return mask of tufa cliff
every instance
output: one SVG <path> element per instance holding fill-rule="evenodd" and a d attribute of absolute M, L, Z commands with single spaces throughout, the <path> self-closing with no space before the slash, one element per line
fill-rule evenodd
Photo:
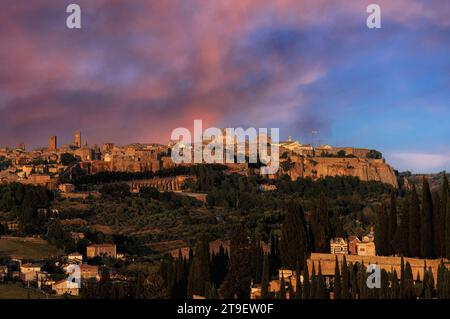
<path fill-rule="evenodd" d="M 280 163 L 280 169 L 279 174 L 288 174 L 294 180 L 301 178 L 311 177 L 312 179 L 316 179 L 328 176 L 352 176 L 357 177 L 363 181 L 379 181 L 391 185 L 396 188 L 398 188 L 397 178 L 393 168 L 386 163 L 384 159 L 354 158 L 340 158 L 318 157 L 312 157 L 292 156 Z"/>

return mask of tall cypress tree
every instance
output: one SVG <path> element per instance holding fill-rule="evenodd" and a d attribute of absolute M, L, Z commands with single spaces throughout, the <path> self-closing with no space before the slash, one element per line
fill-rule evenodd
<path fill-rule="evenodd" d="M 250 258 L 252 274 L 252 278 L 254 282 L 259 282 L 258 278 L 261 272 L 262 271 L 258 269 L 257 261 L 258 257 L 258 250 L 256 237 L 252 233 L 251 239 L 250 254 Z"/>
<path fill-rule="evenodd" d="M 210 263 L 209 244 L 206 237 L 203 233 L 197 242 L 195 249 L 193 258 L 190 269 L 188 281 L 188 297 L 190 298 L 195 295 L 205 296 L 207 286 L 210 282 Z"/>
<path fill-rule="evenodd" d="M 394 270 L 391 276 L 391 299 L 399 299 L 400 297 L 400 287 L 396 270 L 394 268 Z"/>
<path fill-rule="evenodd" d="M 324 194 L 321 193 L 318 200 L 314 204 L 314 208 L 312 213 L 311 224 L 312 246 L 315 252 L 319 252 L 324 253 L 329 251 L 329 243 L 331 235 L 331 228 L 330 219 L 329 215 L 327 202 Z"/>
<path fill-rule="evenodd" d="M 309 277 L 309 271 L 306 258 L 304 259 L 303 276 L 303 299 L 309 299 L 310 297 L 310 286 L 311 288 Z"/>
<path fill-rule="evenodd" d="M 406 197 L 403 201 L 400 207 L 400 223 L 399 228 L 396 234 L 395 244 L 396 250 L 399 253 L 403 256 L 410 256 L 409 247 L 409 220 L 410 202 L 410 198 Z"/>
<path fill-rule="evenodd" d="M 424 277 L 423 283 L 424 287 L 423 291 L 425 292 L 423 294 L 425 299 L 431 299 L 434 297 L 434 293 L 435 287 L 433 274 L 431 268 L 431 267 L 427 269 L 425 267 L 424 272 L 425 275 L 426 272 L 426 279 L 425 276 Z"/>
<path fill-rule="evenodd" d="M 384 203 L 383 203 L 377 208 L 376 225 L 376 234 L 375 239 L 376 249 L 377 255 L 386 256 L 390 254 L 389 233 L 389 220 Z"/>
<path fill-rule="evenodd" d="M 342 265 L 342 279 L 341 298 L 344 299 L 349 299 L 351 298 L 350 291 L 350 274 L 348 266 L 346 261 L 346 257 L 344 254 Z"/>
<path fill-rule="evenodd" d="M 401 260 L 400 277 L 400 298 L 402 298 L 403 300 L 405 293 L 406 289 L 405 272 L 405 268 L 404 259 L 402 256 Z"/>
<path fill-rule="evenodd" d="M 250 288 L 252 277 L 250 255 L 251 245 L 247 234 L 247 230 L 243 227 L 237 227 L 233 232 L 230 244 L 230 265 L 229 270 L 220 288 L 221 294 L 226 298 L 233 298 L 244 299 L 250 297 Z"/>
<path fill-rule="evenodd" d="M 277 237 L 274 233 L 271 234 L 270 243 L 270 251 L 269 258 L 270 272 L 269 272 L 271 276 L 275 276 L 278 272 L 278 270 L 281 266 L 278 235 Z"/>
<path fill-rule="evenodd" d="M 316 295 L 316 299 L 326 299 L 326 289 L 323 275 L 322 274 L 321 264 L 319 260 L 318 270 L 317 283 Z"/>
<path fill-rule="evenodd" d="M 385 269 L 381 269 L 381 287 L 379 290 L 379 296 L 377 296 L 381 299 L 388 299 L 390 298 L 389 275 Z M 379 289 L 375 289 L 376 292 Z"/>
<path fill-rule="evenodd" d="M 442 259 L 438 267 L 436 283 L 437 297 L 439 299 L 442 297 L 444 288 L 442 278 L 444 274 L 443 273 L 443 268 L 441 267 L 445 267 L 443 263 L 443 261 Z"/>
<path fill-rule="evenodd" d="M 392 191 L 391 194 L 390 201 L 389 214 L 388 235 L 388 241 L 389 245 L 388 250 L 389 254 L 392 254 L 394 251 L 394 245 L 393 245 L 397 229 L 397 205 L 396 196 L 394 191 Z"/>
<path fill-rule="evenodd" d="M 357 299 L 359 296 L 359 291 L 357 278 L 358 272 L 358 264 L 353 265 L 352 263 L 350 268 L 351 270 L 351 299 Z"/>
<path fill-rule="evenodd" d="M 415 185 L 413 185 L 411 196 L 410 204 L 409 225 L 409 252 L 411 257 L 420 257 L 421 238 L 420 233 L 421 235 L 420 218 L 420 206 L 418 197 Z"/>
<path fill-rule="evenodd" d="M 269 262 L 268 255 L 266 254 L 264 254 L 264 258 L 262 275 L 261 288 L 261 298 L 264 299 L 268 299 L 269 297 L 268 293 L 269 275 Z"/>
<path fill-rule="evenodd" d="M 300 271 L 300 265 L 297 261 L 296 270 L 296 284 L 295 295 L 295 299 L 301 299 L 302 297 L 302 287 Z"/>
<path fill-rule="evenodd" d="M 284 278 L 284 274 L 282 274 L 282 276 L 280 284 L 280 294 L 279 298 L 282 299 L 286 299 L 286 287 L 285 289 L 286 284 Z"/>
<path fill-rule="evenodd" d="M 263 264 L 263 252 L 260 241 L 255 238 L 257 237 L 253 236 L 252 235 L 251 254 L 251 260 L 253 276 L 253 280 L 258 283 L 261 281 L 261 277 Z"/>
<path fill-rule="evenodd" d="M 316 299 L 317 295 L 317 280 L 315 268 L 314 261 L 312 264 L 311 280 L 310 297 L 312 299 Z"/>
<path fill-rule="evenodd" d="M 368 297 L 367 276 L 366 267 L 362 264 L 358 264 L 357 267 L 357 272 L 356 276 L 358 291 L 358 298 L 361 299 L 367 299 Z"/>
<path fill-rule="evenodd" d="M 423 178 L 422 195 L 421 223 L 421 258 L 432 258 L 434 257 L 433 218 L 433 207 L 431 194 L 429 184 L 426 178 Z"/>
<path fill-rule="evenodd" d="M 444 239 L 444 235 L 443 231 L 446 232 L 444 227 L 446 226 L 442 227 L 443 219 L 441 215 L 442 210 L 441 208 L 442 202 L 440 196 L 438 192 L 434 192 L 432 195 L 433 211 L 432 222 L 433 220 L 433 230 L 434 256 L 437 257 L 442 256 L 442 245 L 441 243 Z"/>
<path fill-rule="evenodd" d="M 334 285 L 333 289 L 334 293 L 334 299 L 340 299 L 342 298 L 341 277 L 340 272 L 338 259 L 336 255 L 335 264 L 335 268 Z"/>
<path fill-rule="evenodd" d="M 281 259 L 284 266 L 294 271 L 297 262 L 302 263 L 304 262 L 304 257 L 308 250 L 308 239 L 305 219 L 303 209 L 301 205 L 293 201 L 290 201 L 287 206 L 285 218 L 282 227 L 282 236 L 280 246 Z"/>
<path fill-rule="evenodd" d="M 413 275 L 411 267 L 409 263 L 410 262 L 406 262 L 404 273 L 401 279 L 402 285 L 401 283 L 401 287 L 403 287 L 402 296 L 403 299 L 415 299 L 416 295 L 415 291 Z"/>

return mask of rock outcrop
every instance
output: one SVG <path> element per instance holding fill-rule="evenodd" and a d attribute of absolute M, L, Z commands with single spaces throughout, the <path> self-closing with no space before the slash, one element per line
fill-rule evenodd
<path fill-rule="evenodd" d="M 279 174 L 288 174 L 294 180 L 301 178 L 310 177 L 316 179 L 328 176 L 352 176 L 357 177 L 363 181 L 379 181 L 391 185 L 396 188 L 398 188 L 397 178 L 393 168 L 386 163 L 384 159 L 354 158 L 317 157 L 311 157 L 291 156 L 289 159 L 290 163 L 286 165 L 281 164 L 281 168 Z"/>

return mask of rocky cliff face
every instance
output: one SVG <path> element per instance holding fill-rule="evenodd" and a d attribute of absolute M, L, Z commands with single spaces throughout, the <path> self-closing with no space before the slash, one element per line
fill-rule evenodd
<path fill-rule="evenodd" d="M 352 158 L 338 158 L 316 157 L 309 158 L 305 157 L 290 157 L 291 165 L 281 165 L 280 174 L 288 174 L 294 180 L 304 177 L 310 177 L 313 179 L 329 176 L 354 176 L 363 181 L 379 181 L 391 185 L 398 189 L 398 182 L 394 171 L 392 167 L 386 163 L 384 159 Z"/>

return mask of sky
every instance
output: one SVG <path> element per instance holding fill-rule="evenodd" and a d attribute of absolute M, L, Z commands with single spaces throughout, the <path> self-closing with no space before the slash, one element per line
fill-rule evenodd
<path fill-rule="evenodd" d="M 276 0 L 136 0 L 130 1 L 120 0 L 2 0 L 0 14 L 0 146 L 12 146 L 25 141 L 27 148 L 46 146 L 49 135 L 57 135 L 59 144 L 71 143 L 74 130 L 82 130 L 83 140 L 93 143 L 114 142 L 120 145 L 135 142 L 167 142 L 173 129 L 180 127 L 192 128 L 194 119 L 202 119 L 204 127 L 278 127 L 282 140 L 290 136 L 303 142 L 379 149 L 395 169 L 426 173 L 450 170 L 450 2 L 446 0 Z M 76 2 L 81 8 L 82 28 L 78 30 L 66 28 L 66 5 Z M 382 29 L 368 29 L 366 8 L 371 2 L 381 6 Z M 319 132 L 312 139 L 311 130 Z"/>

